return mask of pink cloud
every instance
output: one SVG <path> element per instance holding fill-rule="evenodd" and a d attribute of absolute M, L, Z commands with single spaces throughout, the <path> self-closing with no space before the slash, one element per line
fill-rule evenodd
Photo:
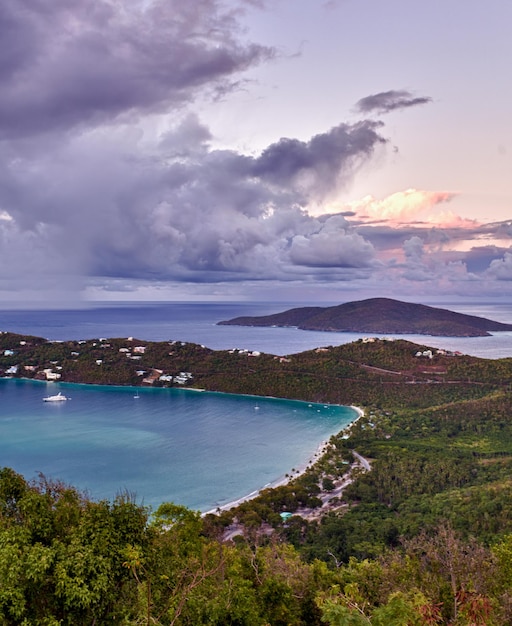
<path fill-rule="evenodd" d="M 443 210 L 432 214 L 425 219 L 429 226 L 435 226 L 439 228 L 473 229 L 480 223 L 475 220 L 464 218 L 450 211 Z"/>
<path fill-rule="evenodd" d="M 373 221 L 377 220 L 395 223 L 408 223 L 422 219 L 430 221 L 429 213 L 434 206 L 451 201 L 457 195 L 453 192 L 431 191 L 408 189 L 391 194 L 383 199 L 377 199 L 370 195 L 366 196 L 360 200 L 349 203 L 346 207 L 356 213 L 358 217 L 367 221 Z M 451 224 L 457 217 L 450 213 L 444 213 L 445 216 L 451 215 L 450 220 Z"/>

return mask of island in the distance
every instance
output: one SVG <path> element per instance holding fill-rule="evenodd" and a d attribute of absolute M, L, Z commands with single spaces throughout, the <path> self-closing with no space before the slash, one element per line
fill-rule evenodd
<path fill-rule="evenodd" d="M 220 325 L 296 327 L 302 330 L 366 333 L 405 334 L 417 334 L 435 336 L 469 337 L 488 336 L 491 332 L 512 331 L 512 325 L 444 309 L 386 298 L 372 298 L 328 307 L 305 307 L 295 308 L 276 314 L 252 317 L 245 316 L 219 322 Z"/>

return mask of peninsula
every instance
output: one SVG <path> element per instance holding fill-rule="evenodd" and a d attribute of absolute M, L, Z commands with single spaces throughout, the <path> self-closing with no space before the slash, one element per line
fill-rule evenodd
<path fill-rule="evenodd" d="M 219 322 L 220 325 L 296 327 L 302 330 L 389 334 L 417 334 L 435 336 L 469 337 L 488 336 L 491 332 L 512 331 L 512 324 L 506 324 L 480 317 L 463 314 L 448 310 L 419 304 L 409 303 L 387 298 L 373 298 L 329 307 L 303 307 L 290 309 L 276 314 L 252 317 L 245 316 Z"/>

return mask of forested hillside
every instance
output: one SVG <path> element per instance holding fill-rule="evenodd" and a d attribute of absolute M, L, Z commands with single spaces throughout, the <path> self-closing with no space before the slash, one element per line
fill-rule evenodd
<path fill-rule="evenodd" d="M 303 474 L 234 509 L 203 516 L 168 502 L 153 513 L 124 495 L 113 502 L 95 502 L 51 476 L 30 483 L 6 467 L 0 473 L 0 623 L 5 625 L 110 624 L 305 626 L 314 625 L 504 625 L 512 623 L 512 359 L 488 360 L 437 351 L 405 341 L 365 340 L 284 357 L 239 351 L 212 351 L 194 344 L 141 342 L 118 339 L 57 343 L 5 333 L 0 336 L 0 366 L 5 372 L 17 364 L 16 375 L 40 376 L 51 367 L 64 381 L 142 383 L 137 371 L 191 374 L 187 386 L 241 393 L 254 393 L 362 406 L 365 414 L 346 431 L 332 437 L 324 455 Z M 147 385 L 183 383 L 144 376 Z"/>

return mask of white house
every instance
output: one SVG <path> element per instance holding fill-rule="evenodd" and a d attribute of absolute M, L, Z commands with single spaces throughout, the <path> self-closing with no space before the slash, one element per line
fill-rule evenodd
<path fill-rule="evenodd" d="M 46 372 L 46 379 L 50 381 L 54 381 L 59 379 L 61 378 L 61 374 L 56 372 L 50 371 L 51 372 Z"/>

